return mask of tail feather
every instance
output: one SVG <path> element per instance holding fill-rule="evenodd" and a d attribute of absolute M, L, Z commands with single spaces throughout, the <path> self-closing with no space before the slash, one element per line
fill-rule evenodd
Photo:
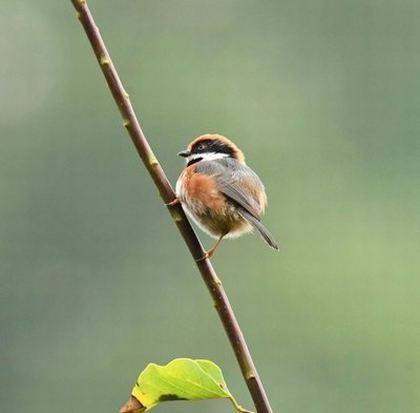
<path fill-rule="evenodd" d="M 267 229 L 261 222 L 260 220 L 255 217 L 243 208 L 239 208 L 239 212 L 244 219 L 249 223 L 256 229 L 267 244 L 272 248 L 276 250 L 280 250 L 279 249 L 278 245 L 270 233 Z"/>

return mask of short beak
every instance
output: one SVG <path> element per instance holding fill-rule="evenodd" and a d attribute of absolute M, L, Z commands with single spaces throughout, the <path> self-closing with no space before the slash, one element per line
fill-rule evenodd
<path fill-rule="evenodd" d="M 183 157 L 187 157 L 191 155 L 191 154 L 190 150 L 187 149 L 187 150 L 180 151 L 177 155 Z"/>

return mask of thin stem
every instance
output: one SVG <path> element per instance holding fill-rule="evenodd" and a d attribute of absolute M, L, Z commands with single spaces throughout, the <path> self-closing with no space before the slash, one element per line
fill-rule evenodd
<path fill-rule="evenodd" d="M 215 306 L 235 354 L 258 413 L 272 413 L 271 408 L 263 386 L 253 362 L 245 340 L 221 282 L 216 273 L 209 259 L 201 259 L 205 254 L 203 247 L 186 217 L 180 203 L 174 203 L 168 206 L 169 211 L 187 245 L 190 252 L 194 259 L 202 277 L 214 301 Z M 169 204 L 176 198 L 171 185 L 144 135 L 127 93 L 124 88 L 85 0 L 71 0 L 78 13 L 78 17 L 86 33 L 116 103 L 121 113 L 124 126 L 127 130 L 143 162 L 154 182 L 165 204 Z"/>

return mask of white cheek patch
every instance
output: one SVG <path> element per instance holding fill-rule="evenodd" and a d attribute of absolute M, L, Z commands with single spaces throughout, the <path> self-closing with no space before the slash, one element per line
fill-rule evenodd
<path fill-rule="evenodd" d="M 194 155 L 189 155 L 189 156 L 185 158 L 186 164 L 188 164 L 193 161 L 197 159 L 201 158 L 203 157 L 198 154 L 192 154 Z"/>
<path fill-rule="evenodd" d="M 220 159 L 224 158 L 229 157 L 229 155 L 225 153 L 207 152 L 205 153 L 201 153 L 193 154 L 189 156 L 185 159 L 187 164 L 195 160 L 200 158 L 204 161 L 208 161 Z"/>

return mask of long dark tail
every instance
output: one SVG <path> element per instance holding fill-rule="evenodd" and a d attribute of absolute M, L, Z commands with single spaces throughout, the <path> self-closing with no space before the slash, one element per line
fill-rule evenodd
<path fill-rule="evenodd" d="M 254 227 L 259 233 L 267 244 L 272 248 L 276 250 L 280 250 L 279 249 L 278 245 L 270 233 L 267 229 L 261 222 L 261 221 L 256 218 L 243 208 L 239 207 L 239 211 L 240 215 Z"/>

